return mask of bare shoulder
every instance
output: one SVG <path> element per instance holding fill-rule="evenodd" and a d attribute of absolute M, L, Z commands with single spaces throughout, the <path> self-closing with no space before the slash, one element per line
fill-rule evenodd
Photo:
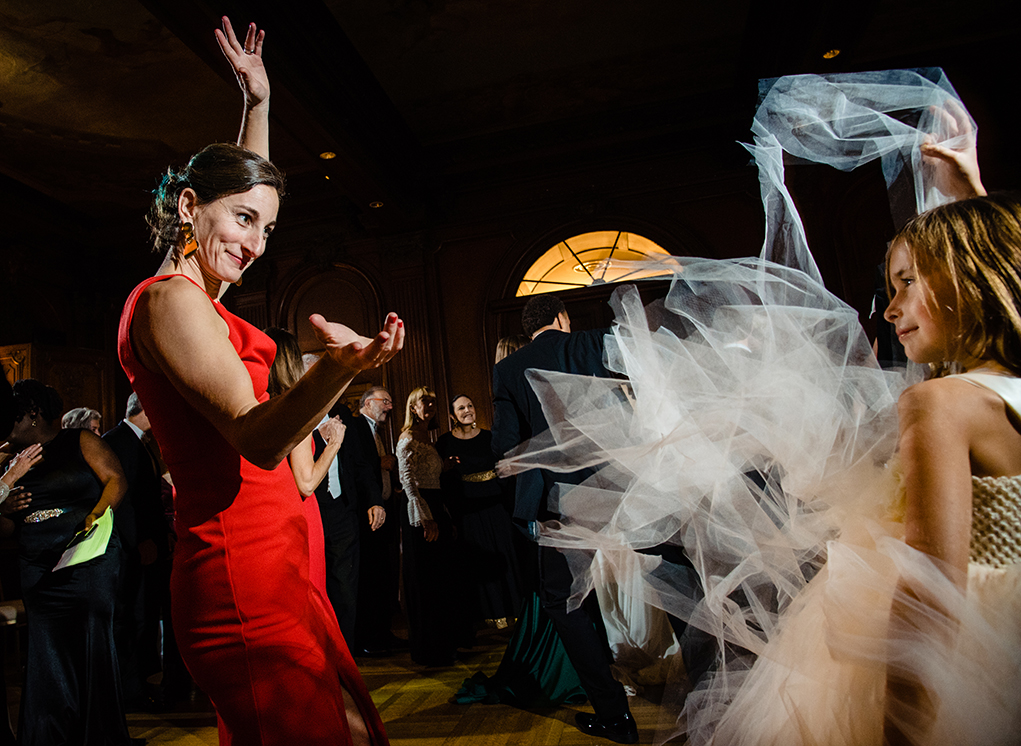
<path fill-rule="evenodd" d="M 161 318 L 173 316 L 175 311 L 182 310 L 195 310 L 197 306 L 202 306 L 215 313 L 208 295 L 193 282 L 182 276 L 173 276 L 167 279 L 150 284 L 139 296 L 136 313 L 140 312 L 157 315 Z"/>
<path fill-rule="evenodd" d="M 162 367 L 163 357 L 170 349 L 188 344 L 190 340 L 198 340 L 220 331 L 224 337 L 229 331 L 226 324 L 216 311 L 211 300 L 203 290 L 185 277 L 176 276 L 150 285 L 140 294 L 136 307 L 131 330 L 132 338 L 143 364 L 148 368 Z"/>
<path fill-rule="evenodd" d="M 1003 402 L 995 393 L 958 378 L 949 377 L 924 381 L 909 387 L 902 394 L 898 402 L 898 410 L 901 415 L 944 417 L 964 416 L 978 414 L 977 409 L 987 409 Z"/>

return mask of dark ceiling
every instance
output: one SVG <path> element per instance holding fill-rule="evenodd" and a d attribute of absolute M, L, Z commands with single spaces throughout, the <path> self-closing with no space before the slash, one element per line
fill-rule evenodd
<path fill-rule="evenodd" d="M 397 232 L 442 211 L 444 195 L 495 179 L 511 179 L 598 158 L 626 158 L 633 152 L 695 144 L 709 133 L 725 142 L 747 138 L 758 78 L 801 72 L 943 65 L 959 89 L 1003 83 L 1017 89 L 1018 2 L 975 0 L 966 4 L 929 0 L 840 3 L 657 0 L 312 0 L 209 3 L 197 0 L 5 0 L 0 7 L 0 170 L 10 184 L 77 213 L 103 220 L 139 219 L 158 173 L 210 142 L 235 137 L 241 96 L 212 35 L 221 14 L 228 14 L 240 29 L 251 19 L 267 30 L 265 57 L 273 86 L 273 158 L 288 174 L 297 214 L 307 215 L 325 203 L 355 222 Z M 1012 91 L 975 116 L 1000 121 L 1017 96 Z M 822 60 L 822 52 L 836 46 L 844 51 L 833 61 Z M 326 162 L 317 155 L 329 149 L 340 157 Z M 369 218 L 370 202 L 384 204 Z"/>

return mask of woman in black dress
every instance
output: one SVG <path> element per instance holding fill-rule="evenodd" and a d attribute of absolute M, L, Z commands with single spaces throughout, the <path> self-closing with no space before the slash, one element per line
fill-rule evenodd
<path fill-rule="evenodd" d="M 77 532 L 88 529 L 122 499 L 126 487 L 119 462 L 112 450 L 93 432 L 81 429 L 61 430 L 58 423 L 63 404 L 56 390 L 30 378 L 15 383 L 15 423 L 8 439 L 13 449 L 28 451 L 35 443 L 42 446 L 42 458 L 18 481 L 31 495 L 31 505 L 12 516 L 19 545 L 19 568 L 28 623 L 28 651 L 18 739 L 24 746 L 64 743 L 130 744 L 130 740 L 122 706 L 117 657 L 113 642 L 113 615 L 120 560 L 120 542 L 114 529 L 104 553 L 86 562 L 52 570 Z"/>
<path fill-rule="evenodd" d="M 439 438 L 436 445 L 441 457 L 453 466 L 444 476 L 447 503 L 453 511 L 462 545 L 462 558 L 469 585 L 469 599 L 475 618 L 501 628 L 517 615 L 521 602 L 521 576 L 516 558 L 507 495 L 494 471 L 496 460 L 492 452 L 490 431 L 478 427 L 473 403 L 467 396 L 459 395 L 450 401 L 449 408 L 453 429 Z"/>

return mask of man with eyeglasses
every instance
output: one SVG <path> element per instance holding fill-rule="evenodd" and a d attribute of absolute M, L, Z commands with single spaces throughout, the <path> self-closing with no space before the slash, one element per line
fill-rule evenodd
<path fill-rule="evenodd" d="M 356 644 L 351 646 L 355 654 L 374 656 L 388 655 L 394 647 L 407 647 L 407 641 L 397 637 L 391 631 L 391 624 L 398 597 L 399 554 L 399 520 L 387 520 L 377 531 L 371 531 L 367 525 L 362 529 L 358 602 L 356 620 Z M 356 418 L 348 434 L 358 438 L 373 467 L 384 508 L 389 516 L 396 516 L 391 497 L 396 480 L 391 481 L 397 465 L 395 456 L 388 450 L 388 440 L 385 423 L 393 407 L 392 398 L 385 388 L 374 386 L 363 393 L 359 404 L 361 417 Z"/>

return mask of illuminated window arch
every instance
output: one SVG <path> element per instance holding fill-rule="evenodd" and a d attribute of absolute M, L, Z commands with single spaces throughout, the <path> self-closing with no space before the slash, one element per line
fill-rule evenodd
<path fill-rule="evenodd" d="M 620 231 L 598 231 L 576 235 L 557 244 L 544 253 L 525 273 L 516 292 L 517 297 L 653 276 L 669 272 L 646 272 L 637 274 L 620 267 L 620 262 L 670 256 L 669 252 L 647 238 L 636 234 Z"/>

